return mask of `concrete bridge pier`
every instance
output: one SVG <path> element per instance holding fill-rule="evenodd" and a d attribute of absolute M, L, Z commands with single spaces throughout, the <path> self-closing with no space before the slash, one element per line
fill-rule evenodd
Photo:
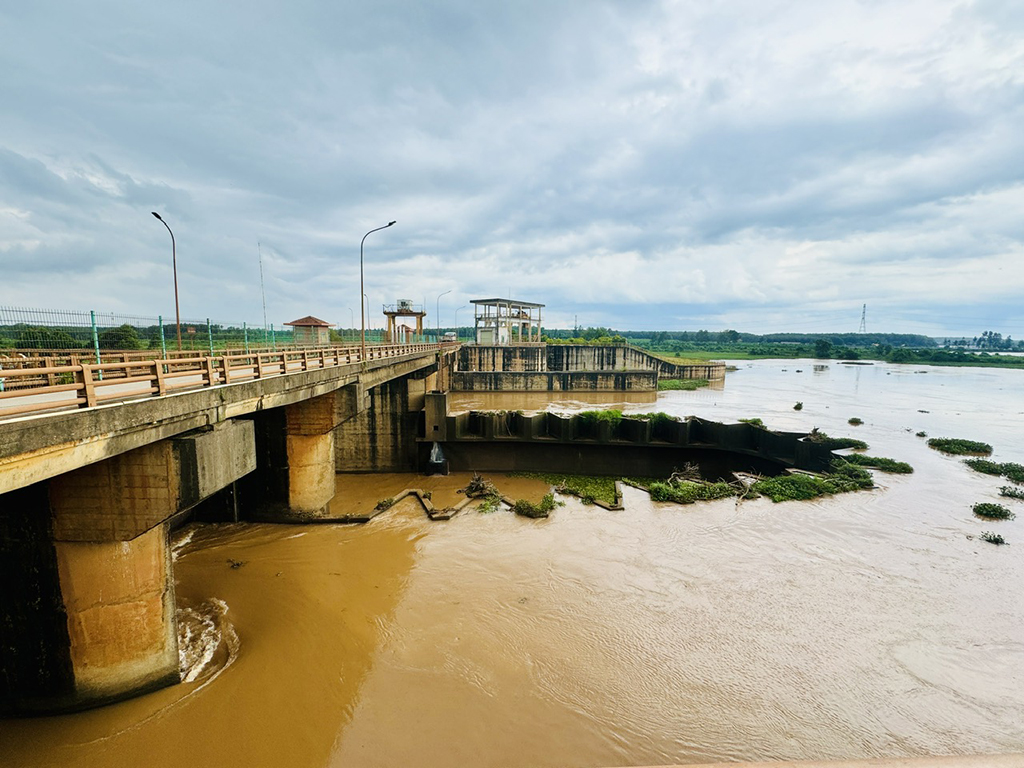
<path fill-rule="evenodd" d="M 170 518 L 199 504 L 256 467 L 252 423 L 229 421 L 147 445 L 0 496 L 0 712 L 6 714 L 47 713 L 81 709 L 128 697 L 179 681 L 179 670 L 174 585 L 168 534 Z"/>
<path fill-rule="evenodd" d="M 327 520 L 331 500 L 335 492 L 335 429 L 348 412 L 354 409 L 358 385 L 351 385 L 310 399 L 256 414 L 254 419 L 256 431 L 257 471 L 242 484 L 243 504 L 252 519 L 274 522 L 294 523 Z"/>

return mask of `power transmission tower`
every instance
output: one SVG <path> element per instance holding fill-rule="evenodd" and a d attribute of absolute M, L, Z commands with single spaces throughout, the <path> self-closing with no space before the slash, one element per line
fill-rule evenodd
<path fill-rule="evenodd" d="M 862 334 L 866 333 L 866 302 L 862 307 L 862 313 L 858 333 Z"/>

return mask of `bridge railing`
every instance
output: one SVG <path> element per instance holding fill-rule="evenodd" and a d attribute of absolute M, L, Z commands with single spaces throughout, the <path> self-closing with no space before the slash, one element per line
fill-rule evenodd
<path fill-rule="evenodd" d="M 354 364 L 361 362 L 361 349 L 357 347 L 328 347 L 313 349 L 231 353 L 217 356 L 199 356 L 158 359 L 133 359 L 117 362 L 54 364 L 0 369 L 0 418 L 26 414 L 73 408 L 87 408 L 113 401 L 162 396 L 182 391 Z M 366 347 L 366 361 L 387 359 L 457 347 L 455 343 L 427 344 L 377 345 Z"/>

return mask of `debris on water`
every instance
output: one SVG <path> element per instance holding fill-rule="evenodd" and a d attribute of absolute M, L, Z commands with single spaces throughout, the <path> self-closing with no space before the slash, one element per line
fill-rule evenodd
<path fill-rule="evenodd" d="M 247 561 L 239 561 L 228 558 L 227 561 L 231 569 L 237 569 L 247 564 Z"/>

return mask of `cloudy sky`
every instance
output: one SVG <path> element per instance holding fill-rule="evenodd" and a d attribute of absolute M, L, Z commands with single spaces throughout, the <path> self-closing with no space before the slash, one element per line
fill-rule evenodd
<path fill-rule="evenodd" d="M 401 297 L 427 303 L 431 326 L 439 293 L 443 326 L 472 298 L 506 296 L 545 303 L 547 326 L 605 325 L 621 329 L 723 329 L 747 331 L 856 331 L 866 303 L 868 330 L 977 335 L 986 328 L 1024 337 L 1024 4 L 1016 0 L 749 0 L 654 2 L 437 0 L 429 3 L 308 0 L 146 3 L 0 2 L 0 304 L 173 316 L 169 235 L 149 211 L 160 211 L 177 235 L 182 316 L 262 324 L 258 251 L 262 252 L 269 320 L 277 324 L 311 313 L 343 326 L 359 321 L 359 241 L 366 231 L 395 219 L 398 224 L 366 239 L 366 292 L 377 323 L 381 304 Z"/>

